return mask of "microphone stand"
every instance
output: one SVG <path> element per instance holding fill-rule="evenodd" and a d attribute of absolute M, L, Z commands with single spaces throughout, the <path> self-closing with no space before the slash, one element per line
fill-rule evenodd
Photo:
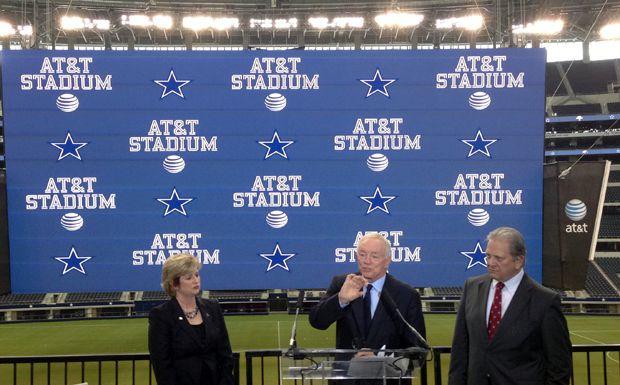
<path fill-rule="evenodd" d="M 398 316 L 401 321 L 415 336 L 419 342 L 422 348 L 428 350 L 426 351 L 431 351 L 431 349 L 427 342 L 424 338 L 403 316 L 392 297 L 388 292 L 384 290 L 381 295 L 381 298 L 385 299 L 385 303 L 390 310 Z M 411 356 L 413 356 L 417 353 L 415 349 L 411 349 Z"/>
<path fill-rule="evenodd" d="M 300 352 L 297 346 L 296 336 L 298 316 L 303 305 L 303 303 L 305 292 L 304 290 L 300 290 L 298 296 L 294 321 L 293 326 L 291 332 L 291 337 L 289 343 L 289 347 L 284 356 L 292 358 L 295 360 L 300 360 L 306 358 L 305 354 Z"/>

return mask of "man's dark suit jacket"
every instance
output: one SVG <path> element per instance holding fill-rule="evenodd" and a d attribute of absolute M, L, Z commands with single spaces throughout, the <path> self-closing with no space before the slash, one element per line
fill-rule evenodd
<path fill-rule="evenodd" d="M 452 346 L 449 385 L 473 385 L 490 384 L 499 385 L 568 384 L 571 372 L 571 346 L 566 321 L 561 311 L 560 296 L 556 293 L 539 285 L 525 273 L 501 321 L 493 339 L 489 342 L 487 337 L 486 314 L 487 301 L 492 279 L 487 275 L 471 278 L 466 281 L 458 312 Z"/>
<path fill-rule="evenodd" d="M 216 301 L 197 299 L 206 333 L 206 343 L 201 342 L 197 333 L 188 322 L 176 298 L 172 299 L 152 309 L 149 315 L 149 328 L 148 337 L 150 356 L 158 385 L 200 385 L 201 371 L 207 370 L 209 379 L 206 383 L 216 385 L 230 385 L 234 383 L 232 373 L 233 367 L 232 354 L 227 331 L 222 313 Z"/>
<path fill-rule="evenodd" d="M 325 295 L 315 307 L 311 310 L 309 318 L 310 324 L 317 329 L 326 330 L 332 323 L 336 322 L 336 349 L 366 348 L 379 349 L 384 345 L 389 349 L 400 349 L 419 345 L 415 337 L 402 323 L 395 314 L 391 314 L 384 305 L 384 300 L 380 299 L 370 326 L 369 335 L 364 339 L 362 326 L 364 317 L 363 310 L 363 299 L 359 298 L 353 301 L 343 309 L 339 305 L 338 294 L 345 280 L 346 275 L 341 275 L 333 279 Z M 399 310 L 407 321 L 416 328 L 421 335 L 425 337 L 425 326 L 423 317 L 420 297 L 417 291 L 408 285 L 387 274 L 382 293 L 387 291 L 394 300 Z"/>

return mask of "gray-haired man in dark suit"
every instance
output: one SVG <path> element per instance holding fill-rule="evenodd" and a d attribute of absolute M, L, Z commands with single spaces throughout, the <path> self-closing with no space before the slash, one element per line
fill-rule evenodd
<path fill-rule="evenodd" d="M 453 339 L 449 377 L 449 385 L 478 385 L 569 384 L 571 372 L 571 345 L 566 321 L 561 311 L 559 295 L 535 282 L 523 270 L 526 252 L 524 239 L 517 229 L 502 227 L 492 231 L 487 237 L 486 255 L 488 274 L 466 280 L 458 312 Z"/>

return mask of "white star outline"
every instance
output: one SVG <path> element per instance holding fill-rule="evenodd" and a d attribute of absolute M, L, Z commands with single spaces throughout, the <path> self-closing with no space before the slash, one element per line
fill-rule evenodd
<path fill-rule="evenodd" d="M 484 258 L 485 263 L 483 263 L 479 260 L 470 254 L 475 254 L 479 253 L 486 254 L 482 249 L 480 242 L 477 242 L 476 246 L 474 250 L 469 252 L 461 252 L 459 253 L 470 259 L 469 260 L 467 270 L 479 264 L 484 267 L 487 267 L 486 260 L 486 255 Z"/>
<path fill-rule="evenodd" d="M 377 68 L 374 75 L 373 79 L 369 79 L 365 80 L 359 79 L 359 81 L 363 83 L 369 87 L 366 97 L 367 98 L 374 94 L 374 93 L 378 92 L 385 96 L 389 98 L 390 97 L 389 93 L 386 88 L 389 85 L 398 79 L 383 79 L 381 74 L 379 68 Z M 377 82 L 381 84 L 378 88 L 377 86 Z"/>
<path fill-rule="evenodd" d="M 281 140 L 276 129 L 270 141 L 259 141 L 257 142 L 268 149 L 264 159 L 269 159 L 272 155 L 277 154 L 281 156 L 286 159 L 288 159 L 287 152 L 286 154 L 285 148 L 289 146 L 296 141 L 289 141 Z M 271 148 L 276 143 L 280 149 L 276 148 L 275 150 Z"/>
<path fill-rule="evenodd" d="M 72 270 L 75 270 L 85 275 L 87 275 L 82 264 L 89 260 L 93 257 L 79 257 L 75 249 L 76 248 L 72 246 L 68 257 L 54 257 L 55 261 L 56 260 L 65 264 L 62 274 L 63 276 Z M 80 267 L 76 267 L 75 261 L 72 262 L 71 260 L 78 260 L 77 265 Z M 69 267 L 69 265 L 70 264 L 73 266 Z"/>
<path fill-rule="evenodd" d="M 472 140 L 467 139 L 463 139 L 460 141 L 466 144 L 471 147 L 470 148 L 467 158 L 469 158 L 479 152 L 486 156 L 490 158 L 491 156 L 488 147 L 497 141 L 497 139 L 484 139 L 483 135 L 480 129 L 479 129 L 474 139 Z M 482 144 L 482 147 L 479 145 Z M 481 148 L 484 147 L 484 149 Z"/>
<path fill-rule="evenodd" d="M 295 253 L 288 254 L 282 253 L 280 248 L 279 243 L 276 243 L 274 250 L 271 254 L 265 253 L 261 253 L 260 256 L 265 259 L 269 261 L 269 264 L 266 271 L 268 272 L 276 267 L 280 267 L 286 271 L 290 271 L 286 261 L 296 255 Z M 273 258 L 277 256 L 284 257 L 281 262 L 277 260 L 274 264 Z"/>
<path fill-rule="evenodd" d="M 70 132 L 67 132 L 64 142 L 50 142 L 51 145 L 55 147 L 61 151 L 57 160 L 61 160 L 70 155 L 71 156 L 79 160 L 82 160 L 80 154 L 78 150 L 90 143 L 87 142 L 74 142 Z M 74 147 L 72 151 L 66 151 L 65 147 L 69 144 Z"/>
<path fill-rule="evenodd" d="M 184 206 L 188 203 L 194 200 L 196 198 L 180 198 L 176 189 L 177 188 L 173 188 L 173 190 L 169 198 L 157 198 L 157 202 L 158 201 L 166 206 L 166 210 L 164 214 L 164 217 L 176 211 L 177 212 L 185 216 L 187 216 Z M 171 209 L 172 204 L 171 201 L 174 201 L 174 204 L 180 204 L 180 208 L 174 207 Z"/>
<path fill-rule="evenodd" d="M 164 88 L 160 97 L 162 99 L 172 93 L 177 95 L 184 99 L 186 99 L 181 88 L 182 87 L 191 82 L 191 80 L 177 80 L 176 76 L 172 68 L 169 73 L 168 79 L 164 80 L 154 80 L 154 82 Z"/>
<path fill-rule="evenodd" d="M 378 209 L 388 214 L 390 214 L 389 210 L 386 205 L 389 202 L 396 198 L 396 196 L 383 195 L 381 191 L 379 186 L 377 185 L 375 190 L 373 196 L 360 196 L 359 198 L 365 201 L 369 204 L 366 214 L 368 214 L 377 209 Z M 378 202 L 374 202 L 377 200 L 381 201 L 379 205 Z"/>

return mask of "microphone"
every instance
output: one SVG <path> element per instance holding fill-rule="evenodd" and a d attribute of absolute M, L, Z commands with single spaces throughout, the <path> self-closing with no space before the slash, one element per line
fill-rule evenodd
<path fill-rule="evenodd" d="M 416 337 L 422 346 L 422 347 L 430 351 L 430 347 L 427 342 L 423 337 L 403 316 L 397 306 L 394 300 L 386 290 L 382 290 L 381 297 L 383 299 L 385 304 L 392 313 L 396 313 L 400 319 L 406 326 Z"/>
<path fill-rule="evenodd" d="M 297 348 L 296 333 L 298 317 L 303 304 L 305 292 L 303 289 L 299 291 L 298 298 L 296 305 L 296 309 L 294 321 L 291 332 L 291 335 L 289 343 L 289 347 L 285 355 L 288 357 L 291 357 L 296 360 L 299 359 L 303 359 L 305 355 L 300 355 Z"/>

